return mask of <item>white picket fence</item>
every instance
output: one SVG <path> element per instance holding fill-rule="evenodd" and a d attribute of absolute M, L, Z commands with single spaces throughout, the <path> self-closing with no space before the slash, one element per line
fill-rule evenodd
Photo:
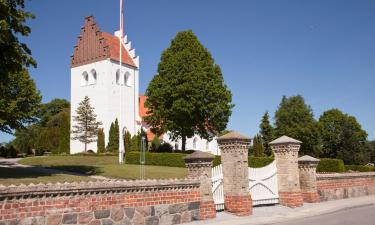
<path fill-rule="evenodd" d="M 260 205 L 271 204 L 275 204 L 279 202 L 278 190 L 277 177 L 277 172 L 276 163 L 274 160 L 272 163 L 264 167 L 260 168 L 248 168 L 249 172 L 249 189 L 253 202 L 253 206 Z M 223 179 L 222 164 L 212 168 L 212 188 L 213 196 L 216 208 L 217 211 L 224 210 L 224 198 L 223 183 Z"/>

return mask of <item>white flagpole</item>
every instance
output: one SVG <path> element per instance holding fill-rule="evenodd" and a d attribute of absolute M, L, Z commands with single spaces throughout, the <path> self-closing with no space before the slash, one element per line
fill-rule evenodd
<path fill-rule="evenodd" d="M 120 89 L 120 96 L 119 101 L 120 99 L 120 105 L 119 103 L 120 108 L 119 113 L 120 111 L 119 120 L 119 164 L 123 164 L 124 147 L 123 136 L 123 121 L 122 102 L 122 91 L 123 87 L 122 86 L 122 82 L 124 82 L 124 78 L 122 76 L 122 56 L 123 36 L 123 2 L 124 1 L 120 0 L 120 33 L 119 42 L 120 48 L 119 46 L 120 51 L 119 62 L 119 75 L 120 83 L 119 81 Z"/>

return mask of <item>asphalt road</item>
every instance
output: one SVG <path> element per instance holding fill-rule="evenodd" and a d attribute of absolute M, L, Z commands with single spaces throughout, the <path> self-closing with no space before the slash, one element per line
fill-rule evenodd
<path fill-rule="evenodd" d="M 375 225 L 375 205 L 371 205 L 369 206 L 365 206 L 354 208 L 347 209 L 327 214 L 306 218 L 280 223 L 276 223 L 273 225 Z"/>

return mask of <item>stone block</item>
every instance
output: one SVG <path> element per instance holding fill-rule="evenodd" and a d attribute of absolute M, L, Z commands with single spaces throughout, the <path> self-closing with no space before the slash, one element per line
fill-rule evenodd
<path fill-rule="evenodd" d="M 78 223 L 81 224 L 88 224 L 93 218 L 93 212 L 82 212 L 84 213 L 79 213 L 78 216 Z"/>
<path fill-rule="evenodd" d="M 136 211 L 145 217 L 150 216 L 151 216 L 151 207 L 149 206 L 145 206 L 143 207 L 138 207 L 137 206 Z"/>
<path fill-rule="evenodd" d="M 110 210 L 98 210 L 94 212 L 95 218 L 96 219 L 108 218 L 110 215 Z"/>
<path fill-rule="evenodd" d="M 125 208 L 124 210 L 126 217 L 130 219 L 131 221 L 133 219 L 135 211 L 135 208 Z"/>
<path fill-rule="evenodd" d="M 111 209 L 111 216 L 110 216 L 113 221 L 119 221 L 123 219 L 124 217 L 124 210 L 120 208 L 115 208 Z"/>
<path fill-rule="evenodd" d="M 159 225 L 159 218 L 156 216 L 152 216 L 145 218 L 145 225 Z"/>
<path fill-rule="evenodd" d="M 78 217 L 76 213 L 70 213 L 68 214 L 64 214 L 62 219 L 62 223 L 65 224 L 77 224 L 77 220 L 78 222 L 77 217 Z"/>
<path fill-rule="evenodd" d="M 39 217 L 32 217 L 21 219 L 18 224 L 21 225 L 44 225 L 45 223 L 45 217 L 41 216 L 37 216 Z"/>
<path fill-rule="evenodd" d="M 62 222 L 62 215 L 49 215 L 51 216 L 47 216 L 47 221 L 46 225 L 60 225 Z"/>
<path fill-rule="evenodd" d="M 184 203 L 180 203 L 178 204 L 170 205 L 169 208 L 169 212 L 170 214 L 181 213 L 188 210 L 188 204 Z"/>
<path fill-rule="evenodd" d="M 191 202 L 189 203 L 188 204 L 188 210 L 192 210 L 199 209 L 200 205 L 200 202 Z"/>
<path fill-rule="evenodd" d="M 104 219 L 102 219 L 101 222 L 102 225 L 114 225 L 114 224 L 113 220 L 106 218 Z"/>
<path fill-rule="evenodd" d="M 144 225 L 145 219 L 144 221 L 144 216 L 136 211 L 134 214 L 134 216 L 132 220 L 132 223 L 135 225 Z"/>

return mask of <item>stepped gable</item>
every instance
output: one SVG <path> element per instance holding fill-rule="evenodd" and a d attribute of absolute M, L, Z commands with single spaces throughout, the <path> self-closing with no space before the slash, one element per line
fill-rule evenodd
<path fill-rule="evenodd" d="M 74 49 L 73 54 L 71 57 L 71 67 L 75 67 L 99 61 L 104 60 L 109 58 L 115 61 L 119 61 L 119 38 L 106 32 L 102 32 L 96 23 L 93 16 L 85 17 L 85 21 L 84 25 L 81 29 L 81 33 L 78 37 L 78 42 Z M 124 46 L 122 46 L 122 63 L 133 67 L 137 67 L 133 60 Z"/>

